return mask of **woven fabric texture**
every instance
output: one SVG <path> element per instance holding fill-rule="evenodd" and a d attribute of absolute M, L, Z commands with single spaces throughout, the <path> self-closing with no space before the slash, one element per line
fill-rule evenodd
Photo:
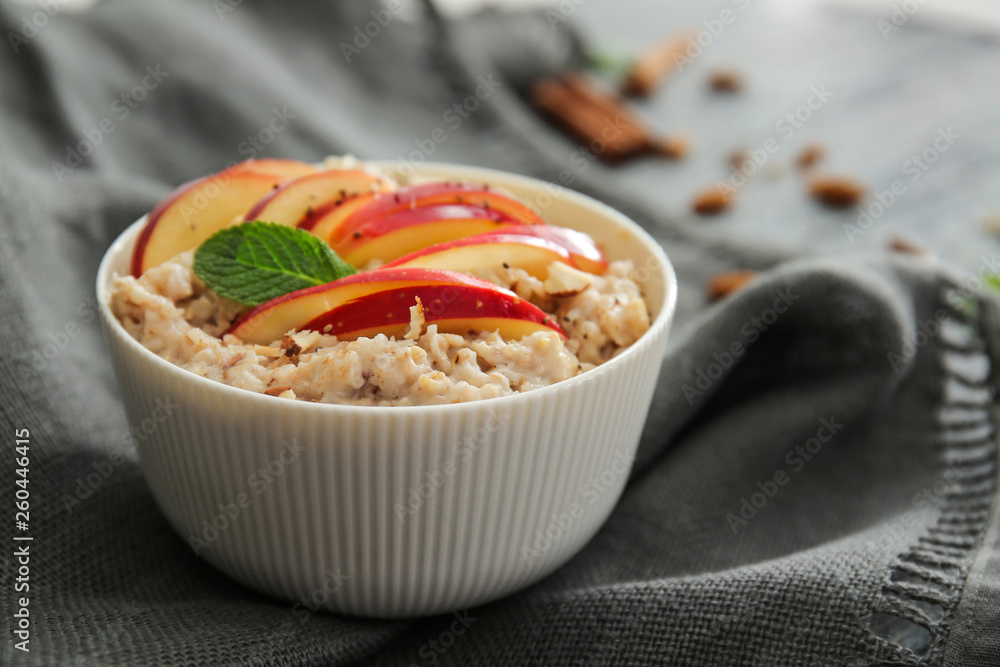
<path fill-rule="evenodd" d="M 624 195 L 601 167 L 575 172 L 573 186 L 624 210 L 662 242 L 678 267 L 683 304 L 629 486 L 607 524 L 574 560 L 533 587 L 493 604 L 443 617 L 384 622 L 305 612 L 240 587 L 197 557 L 161 516 L 144 482 L 97 320 L 93 284 L 98 262 L 111 241 L 177 184 L 254 155 L 316 160 L 330 154 L 464 162 L 556 180 L 573 165 L 565 142 L 526 108 L 517 85 L 580 56 L 567 21 L 552 28 L 544 14 L 492 19 L 491 26 L 443 23 L 419 3 L 405 3 L 362 47 L 357 32 L 381 6 L 364 3 L 103 2 L 86 14 L 57 13 L 33 34 L 0 49 L 0 409 L 4 443 L 0 466 L 4 535 L 14 526 L 15 430 L 29 429 L 31 442 L 30 653 L 17 650 L 9 633 L 0 645 L 0 663 L 22 665 L 633 665 L 997 665 L 1000 569 L 996 503 L 996 369 L 1000 315 L 992 299 L 968 289 L 932 260 L 877 257 L 809 259 L 705 237 Z M 732 265 L 769 269 L 752 287 L 714 307 L 695 307 L 705 271 Z M 493 89 L 429 156 L 419 148 L 449 108 L 470 96 L 485 79 Z M 0 555 L 0 609 L 5 620 L 13 618 L 17 564 L 9 541 Z M 1 33 L 22 35 L 36 7 L 0 1 Z M 515 31 L 495 30 L 500 20 L 518 21 Z"/>

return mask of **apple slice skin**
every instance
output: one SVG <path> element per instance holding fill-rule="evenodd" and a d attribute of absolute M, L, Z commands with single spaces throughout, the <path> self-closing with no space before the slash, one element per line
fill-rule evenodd
<path fill-rule="evenodd" d="M 182 184 L 155 206 L 148 216 L 146 224 L 137 239 L 131 259 L 130 270 L 133 276 L 138 277 L 146 270 L 163 262 L 180 252 L 196 247 L 209 236 L 243 214 L 246 201 L 255 201 L 279 187 L 288 180 L 316 172 L 316 167 L 307 163 L 278 158 L 245 160 L 214 174 Z M 242 184 L 245 191 L 233 198 L 213 216 L 204 215 L 207 205 L 198 206 L 199 197 L 209 202 L 235 183 Z M 198 224 L 185 212 L 181 221 L 173 223 L 174 229 L 163 231 L 170 223 L 161 226 L 161 220 L 176 205 L 179 210 L 189 208 L 203 218 L 202 225 L 210 230 L 207 234 L 196 233 Z M 156 242 L 151 253 L 149 247 L 152 238 L 164 233 L 163 250 L 157 253 Z M 187 235 L 187 242 L 181 240 Z"/>
<path fill-rule="evenodd" d="M 415 267 L 434 268 L 462 272 L 470 272 L 478 268 L 492 268 L 497 269 L 509 267 L 521 268 L 542 281 L 548 277 L 548 266 L 554 261 L 559 261 L 575 268 L 579 268 L 567 249 L 548 240 L 532 235 L 508 233 L 504 232 L 481 234 L 431 246 L 418 250 L 384 265 L 380 270 L 398 267 Z"/>
<path fill-rule="evenodd" d="M 331 242 L 333 249 L 347 262 L 360 267 L 375 259 L 391 261 L 427 246 L 487 232 L 515 224 L 513 220 L 494 210 L 464 204 L 430 206 L 401 210 L 382 217 L 373 219 L 355 229 L 352 234 L 338 242 Z"/>
<path fill-rule="evenodd" d="M 341 202 L 333 201 L 317 208 L 312 212 L 303 217 L 296 226 L 310 232 L 328 242 L 340 225 L 352 212 L 378 196 L 377 193 L 365 193 L 351 197 Z"/>
<path fill-rule="evenodd" d="M 609 263 L 596 243 L 588 234 L 570 228 L 552 225 L 527 225 L 505 228 L 503 233 L 533 236 L 549 241 L 566 249 L 574 259 L 578 268 L 593 274 L 602 275 L 607 271 Z"/>
<path fill-rule="evenodd" d="M 151 211 L 134 247 L 130 267 L 133 276 L 138 277 L 147 270 L 169 259 L 179 253 L 196 247 L 215 232 L 225 227 L 245 212 L 248 203 L 260 198 L 284 182 L 284 177 L 233 168 L 192 181 L 178 187 Z"/>
<path fill-rule="evenodd" d="M 279 339 L 291 329 L 303 329 L 303 324 L 312 320 L 326 312 L 355 299 L 361 299 L 378 292 L 422 285 L 463 285 L 481 287 L 495 287 L 490 283 L 461 273 L 421 268 L 393 268 L 383 270 L 354 274 L 333 282 L 300 290 L 278 297 L 258 306 L 234 321 L 226 333 L 234 335 L 248 343 L 265 345 Z"/>
<path fill-rule="evenodd" d="M 302 329 L 328 332 L 346 340 L 383 333 L 388 336 L 402 336 L 409 328 L 411 306 L 420 298 L 426 324 L 437 324 L 440 332 L 464 335 L 473 331 L 498 331 L 506 339 L 519 339 L 524 335 L 538 331 L 554 331 L 566 339 L 566 333 L 543 311 L 512 293 L 492 285 L 444 284 L 430 285 L 424 284 L 383 291 L 344 304 L 328 311 L 305 324 Z"/>
<path fill-rule="evenodd" d="M 267 194 L 251 207 L 244 217 L 245 221 L 261 220 L 287 225 L 298 226 L 312 210 L 330 204 L 343 203 L 349 196 L 375 190 L 382 190 L 386 187 L 377 176 L 361 170 L 327 170 L 306 175 L 286 182 L 279 188 Z"/>
<path fill-rule="evenodd" d="M 390 195 L 384 195 L 376 198 L 363 207 L 351 212 L 342 223 L 336 233 L 328 238 L 331 243 L 336 243 L 373 219 L 410 209 L 442 205 L 470 205 L 494 211 L 515 224 L 540 225 L 545 222 L 524 203 L 483 186 L 452 182 L 435 182 L 401 188 Z"/>
<path fill-rule="evenodd" d="M 314 165 L 300 161 L 280 158 L 262 158 L 260 159 L 249 159 L 235 165 L 229 169 L 247 171 L 275 176 L 280 176 L 288 180 L 316 173 L 318 170 Z"/>

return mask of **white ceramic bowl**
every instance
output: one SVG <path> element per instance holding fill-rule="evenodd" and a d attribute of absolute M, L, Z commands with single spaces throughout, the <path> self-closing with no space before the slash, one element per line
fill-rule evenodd
<path fill-rule="evenodd" d="M 443 613 L 488 602 L 529 585 L 565 563 L 593 536 L 612 510 L 624 486 L 649 407 L 677 297 L 674 272 L 660 246 L 628 218 L 595 200 L 548 183 L 496 171 L 449 165 L 426 165 L 420 172 L 437 178 L 477 180 L 503 187 L 538 207 L 548 222 L 586 231 L 601 243 L 610 259 L 633 259 L 654 319 L 650 331 L 618 357 L 573 379 L 530 392 L 476 402 L 426 407 L 359 407 L 283 400 L 223 385 L 178 368 L 145 349 L 125 332 L 106 304 L 112 275 L 126 273 L 133 244 L 145 219 L 130 226 L 108 250 L 96 280 L 104 328 L 129 421 L 138 436 L 141 463 L 153 495 L 174 529 L 207 561 L 245 585 L 288 601 L 294 614 L 323 610 L 373 617 L 401 617 Z"/>

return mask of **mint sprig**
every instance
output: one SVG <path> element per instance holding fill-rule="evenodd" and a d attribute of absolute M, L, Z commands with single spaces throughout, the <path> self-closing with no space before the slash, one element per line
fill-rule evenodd
<path fill-rule="evenodd" d="M 304 230 L 278 224 L 256 221 L 223 229 L 206 240 L 195 252 L 193 266 L 194 273 L 212 290 L 221 296 L 248 306 L 255 306 L 288 293 L 313 286 L 325 284 L 356 272 L 355 268 L 342 260 L 324 241 Z"/>

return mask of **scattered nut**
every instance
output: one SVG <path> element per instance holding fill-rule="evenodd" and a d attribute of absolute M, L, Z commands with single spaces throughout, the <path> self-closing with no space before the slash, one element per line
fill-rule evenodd
<path fill-rule="evenodd" d="M 658 141 L 658 146 L 660 154 L 670 159 L 679 160 L 685 158 L 690 148 L 690 144 L 687 139 L 680 137 L 668 137 Z"/>
<path fill-rule="evenodd" d="M 693 199 L 692 209 L 696 214 L 704 216 L 716 215 L 721 213 L 730 208 L 732 201 L 732 196 L 727 190 L 717 187 L 703 191 Z"/>
<path fill-rule="evenodd" d="M 298 363 L 299 354 L 302 352 L 302 348 L 291 335 L 285 335 L 280 343 L 280 348 L 282 349 L 284 356 L 296 364 Z"/>
<path fill-rule="evenodd" d="M 919 245 L 908 240 L 900 236 L 893 236 L 889 242 L 889 249 L 897 253 L 918 255 L 927 254 L 927 250 Z"/>
<path fill-rule="evenodd" d="M 264 393 L 270 396 L 281 396 L 287 392 L 291 392 L 293 389 L 289 386 L 277 386 L 266 389 Z"/>
<path fill-rule="evenodd" d="M 741 149 L 732 152 L 729 159 L 729 163 L 733 170 L 740 171 L 744 165 L 748 162 L 750 158 L 748 153 L 746 150 Z"/>
<path fill-rule="evenodd" d="M 731 93 L 739 92 L 742 88 L 742 80 L 738 73 L 731 71 L 716 71 L 711 74 L 709 81 L 709 86 L 713 91 Z"/>
<path fill-rule="evenodd" d="M 543 282 L 543 287 L 546 293 L 554 297 L 565 298 L 578 294 L 591 285 L 593 279 L 593 275 L 569 266 L 561 262 L 555 261 L 548 266 L 549 273 L 547 279 Z"/>
<path fill-rule="evenodd" d="M 814 179 L 810 184 L 810 194 L 817 201 L 830 208 L 850 208 L 860 204 L 865 194 L 865 188 L 857 182 L 847 178 L 827 176 Z"/>
<path fill-rule="evenodd" d="M 818 163 L 825 155 L 825 148 L 819 144 L 810 144 L 805 147 L 798 156 L 796 160 L 796 166 L 801 170 L 806 170 Z"/>
<path fill-rule="evenodd" d="M 410 307 L 410 326 L 404 338 L 411 340 L 418 340 L 422 334 L 426 320 L 421 298 L 416 296 L 414 305 Z"/>
<path fill-rule="evenodd" d="M 706 285 L 707 298 L 711 302 L 719 300 L 741 289 L 755 277 L 758 273 L 757 271 L 747 270 L 735 270 L 717 274 L 711 277 Z"/>

